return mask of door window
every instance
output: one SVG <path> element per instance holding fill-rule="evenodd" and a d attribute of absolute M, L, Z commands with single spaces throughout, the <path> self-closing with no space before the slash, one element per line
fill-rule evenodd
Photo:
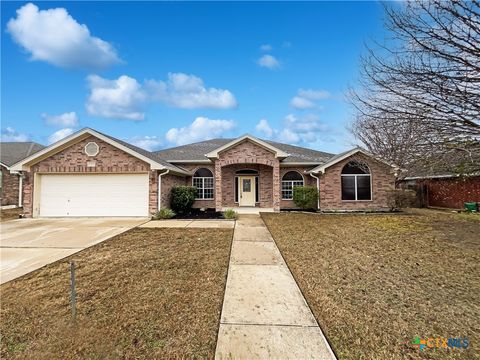
<path fill-rule="evenodd" d="M 243 179 L 243 192 L 251 192 L 251 179 Z"/>

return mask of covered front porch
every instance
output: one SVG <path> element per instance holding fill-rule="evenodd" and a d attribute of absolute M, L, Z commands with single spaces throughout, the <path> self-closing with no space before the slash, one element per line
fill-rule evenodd
<path fill-rule="evenodd" d="M 220 166 L 215 165 L 215 203 L 217 212 L 227 208 L 234 208 L 237 213 L 258 213 L 260 209 L 263 211 L 280 211 L 280 192 L 279 167 L 256 163 L 239 163 Z"/>

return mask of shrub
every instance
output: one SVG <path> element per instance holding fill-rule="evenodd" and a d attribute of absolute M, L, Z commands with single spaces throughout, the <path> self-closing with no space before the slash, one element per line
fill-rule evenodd
<path fill-rule="evenodd" d="M 224 211 L 223 215 L 225 219 L 235 219 L 236 217 L 236 212 L 232 209 L 226 209 L 228 210 Z"/>
<path fill-rule="evenodd" d="M 388 192 L 387 197 L 387 203 L 391 211 L 392 211 L 407 207 L 411 207 L 415 205 L 417 200 L 416 193 L 414 190 L 402 189 L 396 189 Z"/>
<path fill-rule="evenodd" d="M 319 196 L 317 187 L 312 186 L 306 186 L 302 187 L 293 187 L 293 200 L 296 206 L 304 210 L 308 210 L 317 209 L 318 203 L 318 198 Z"/>
<path fill-rule="evenodd" d="M 155 213 L 152 217 L 153 220 L 168 219 L 169 219 L 175 216 L 176 215 L 175 212 L 170 209 L 166 208 L 163 208 Z"/>
<path fill-rule="evenodd" d="M 174 186 L 171 191 L 171 207 L 174 212 L 180 214 L 188 213 L 191 209 L 195 200 L 196 195 L 197 191 L 196 187 L 190 186 Z"/>

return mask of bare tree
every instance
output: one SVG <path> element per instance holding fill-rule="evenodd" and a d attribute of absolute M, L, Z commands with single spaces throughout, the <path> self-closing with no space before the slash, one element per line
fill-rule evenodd
<path fill-rule="evenodd" d="M 468 2 L 436 0 L 414 0 L 400 7 L 385 5 L 387 19 L 386 26 L 391 37 L 386 43 L 367 48 L 367 54 L 363 57 L 360 81 L 360 90 L 351 91 L 350 98 L 356 110 L 356 117 L 351 129 L 358 139 L 364 143 L 370 151 L 407 169 L 426 166 L 432 170 L 455 172 L 471 172 L 480 171 L 480 4 L 478 0 Z"/>

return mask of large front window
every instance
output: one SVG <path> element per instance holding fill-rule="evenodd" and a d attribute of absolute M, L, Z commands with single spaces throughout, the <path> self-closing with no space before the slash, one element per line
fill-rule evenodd
<path fill-rule="evenodd" d="M 214 197 L 214 182 L 213 175 L 211 171 L 205 168 L 199 168 L 195 173 L 192 180 L 192 184 L 197 188 L 197 195 L 196 200 L 212 200 Z"/>
<path fill-rule="evenodd" d="M 293 197 L 293 188 L 298 186 L 302 187 L 304 186 L 304 182 L 303 178 L 301 174 L 295 171 L 290 171 L 285 174 L 282 178 L 282 200 L 291 200 Z"/>
<path fill-rule="evenodd" d="M 350 162 L 344 166 L 341 176 L 341 182 L 342 200 L 351 200 L 355 201 L 364 200 L 371 200 L 371 176 L 370 171 L 367 165 L 355 162 Z"/>

